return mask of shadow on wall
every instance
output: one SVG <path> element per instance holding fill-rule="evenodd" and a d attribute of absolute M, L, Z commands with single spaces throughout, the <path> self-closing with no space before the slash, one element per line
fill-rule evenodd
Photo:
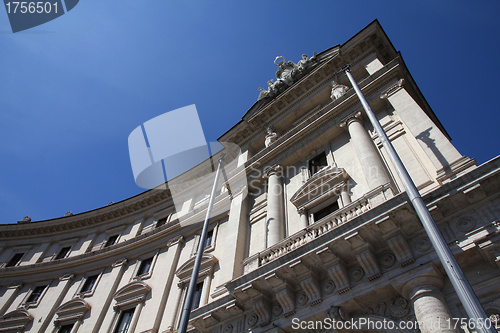
<path fill-rule="evenodd" d="M 435 143 L 436 141 L 435 139 L 431 138 L 430 133 L 431 128 L 428 128 L 428 129 L 422 132 L 416 136 L 417 139 L 425 143 L 427 146 L 433 153 L 437 159 L 440 163 L 445 173 L 447 173 L 451 171 L 449 164 L 438 148 L 437 148 Z"/>

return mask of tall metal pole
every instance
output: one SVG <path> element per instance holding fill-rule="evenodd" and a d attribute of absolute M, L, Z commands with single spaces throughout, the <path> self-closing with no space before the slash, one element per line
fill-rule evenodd
<path fill-rule="evenodd" d="M 184 333 L 186 332 L 193 303 L 193 298 L 203 253 L 204 251 L 205 245 L 208 229 L 210 217 L 215 197 L 217 186 L 222 165 L 225 154 L 222 154 L 218 161 L 218 165 L 212 189 L 210 198 L 199 244 L 194 265 L 192 274 L 186 297 L 184 303 L 182 315 L 178 332 L 180 333 Z"/>
<path fill-rule="evenodd" d="M 347 64 L 343 69 L 350 81 L 368 117 L 379 137 L 385 150 L 394 166 L 414 208 L 436 252 L 458 296 L 468 315 L 474 322 L 476 331 L 486 333 L 497 333 L 493 328 L 477 327 L 486 325 L 486 314 L 472 288 L 461 269 L 431 215 L 411 178 L 382 127 L 353 77 Z"/>

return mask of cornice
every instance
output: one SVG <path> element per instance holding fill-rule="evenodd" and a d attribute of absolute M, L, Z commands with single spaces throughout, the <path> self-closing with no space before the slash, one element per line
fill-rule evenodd
<path fill-rule="evenodd" d="M 170 198 L 169 191 L 150 190 L 138 195 L 110 205 L 90 211 L 74 215 L 47 220 L 21 224 L 0 225 L 0 238 L 25 237 L 35 236 L 40 237 L 41 234 L 64 232 L 69 232 L 91 227 L 120 219 L 131 217 L 139 212 L 149 209 Z"/>
<path fill-rule="evenodd" d="M 44 262 L 27 265 L 5 268 L 0 269 L 0 273 L 3 279 L 9 280 L 10 279 L 15 280 L 21 276 L 26 277 L 28 273 L 34 279 L 39 275 L 50 275 L 56 278 L 65 274 L 69 271 L 74 272 L 91 270 L 102 267 L 117 267 L 125 264 L 129 259 L 150 251 L 156 248 L 173 246 L 182 241 L 184 236 L 180 235 L 181 228 L 179 222 L 164 229 L 156 230 L 137 236 L 133 238 L 99 250 L 50 262 Z M 199 228 L 196 226 L 190 226 L 182 230 L 187 231 L 191 229 Z"/>

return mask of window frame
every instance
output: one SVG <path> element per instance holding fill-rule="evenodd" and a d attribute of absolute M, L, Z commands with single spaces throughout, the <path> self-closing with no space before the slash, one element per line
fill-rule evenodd
<path fill-rule="evenodd" d="M 114 245 L 117 244 L 120 236 L 120 234 L 114 234 L 110 236 L 109 235 L 106 241 L 103 245 L 103 248 L 106 248 Z M 114 237 L 113 243 L 110 243 L 110 239 L 111 241 Z"/>
<path fill-rule="evenodd" d="M 22 260 L 26 254 L 26 252 L 18 252 L 16 251 L 10 258 L 10 260 L 5 263 L 4 267 L 15 267 L 19 266 L 22 261 Z M 16 256 L 19 255 L 20 253 L 20 256 L 18 260 L 15 263 L 11 264 Z"/>
<path fill-rule="evenodd" d="M 332 214 L 342 208 L 340 201 L 339 203 L 340 196 L 335 195 L 331 197 L 330 197 L 308 210 L 309 217 L 309 221 L 313 221 L 310 223 L 315 223 L 319 221 L 327 216 Z M 326 208 L 336 203 L 337 207 L 337 209 L 317 220 L 315 218 L 315 214 Z"/>
<path fill-rule="evenodd" d="M 49 288 L 49 284 L 48 283 L 46 284 L 41 284 L 37 285 L 27 293 L 22 303 L 22 306 L 23 304 L 25 308 L 33 308 L 38 306 Z M 42 287 L 43 287 L 43 291 L 42 289 L 35 300 L 30 300 L 30 299 L 36 290 Z"/>
<path fill-rule="evenodd" d="M 131 280 L 144 280 L 148 279 L 152 276 L 157 259 L 159 254 L 159 250 L 156 252 L 141 256 L 137 261 L 134 268 L 133 277 Z M 146 261 L 147 260 L 151 260 L 151 261 L 148 272 L 143 273 L 139 274 L 141 267 L 141 266 L 145 260 Z"/>
<path fill-rule="evenodd" d="M 324 150 L 322 150 L 313 157 L 308 160 L 307 164 L 307 168 L 309 172 L 309 176 L 311 177 L 316 174 L 321 170 L 324 168 L 329 166 L 330 165 L 328 162 L 328 153 Z M 314 172 L 313 172 L 311 163 L 316 160 L 319 160 L 320 155 L 322 158 L 324 155 L 324 159 L 325 165 L 320 167 L 316 166 L 314 166 L 318 169 Z"/>
<path fill-rule="evenodd" d="M 129 333 L 129 331 L 133 322 L 134 318 L 136 314 L 136 307 L 133 307 L 129 308 L 120 310 L 120 312 L 118 316 L 112 332 L 115 333 Z M 127 313 L 131 314 L 129 317 L 127 325 L 126 330 L 120 330 L 121 323 L 123 319 L 125 314 L 127 314 Z"/>
<path fill-rule="evenodd" d="M 54 260 L 58 260 L 63 259 L 68 257 L 71 252 L 72 248 L 72 246 L 64 246 L 62 247 L 61 247 L 58 253 L 54 256 Z M 63 250 L 67 249 L 65 253 L 64 252 L 64 256 L 60 256 L 63 251 Z"/>

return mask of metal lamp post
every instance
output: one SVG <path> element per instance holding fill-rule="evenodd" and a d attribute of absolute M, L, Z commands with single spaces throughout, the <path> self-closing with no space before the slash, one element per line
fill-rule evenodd
<path fill-rule="evenodd" d="M 207 236 L 210 217 L 215 197 L 220 172 L 222 167 L 224 156 L 226 154 L 222 154 L 218 161 L 218 165 L 212 189 L 210 198 L 199 244 L 189 286 L 184 303 L 180 324 L 178 332 L 182 333 L 186 332 L 193 304 L 193 299 L 203 253 Z"/>

